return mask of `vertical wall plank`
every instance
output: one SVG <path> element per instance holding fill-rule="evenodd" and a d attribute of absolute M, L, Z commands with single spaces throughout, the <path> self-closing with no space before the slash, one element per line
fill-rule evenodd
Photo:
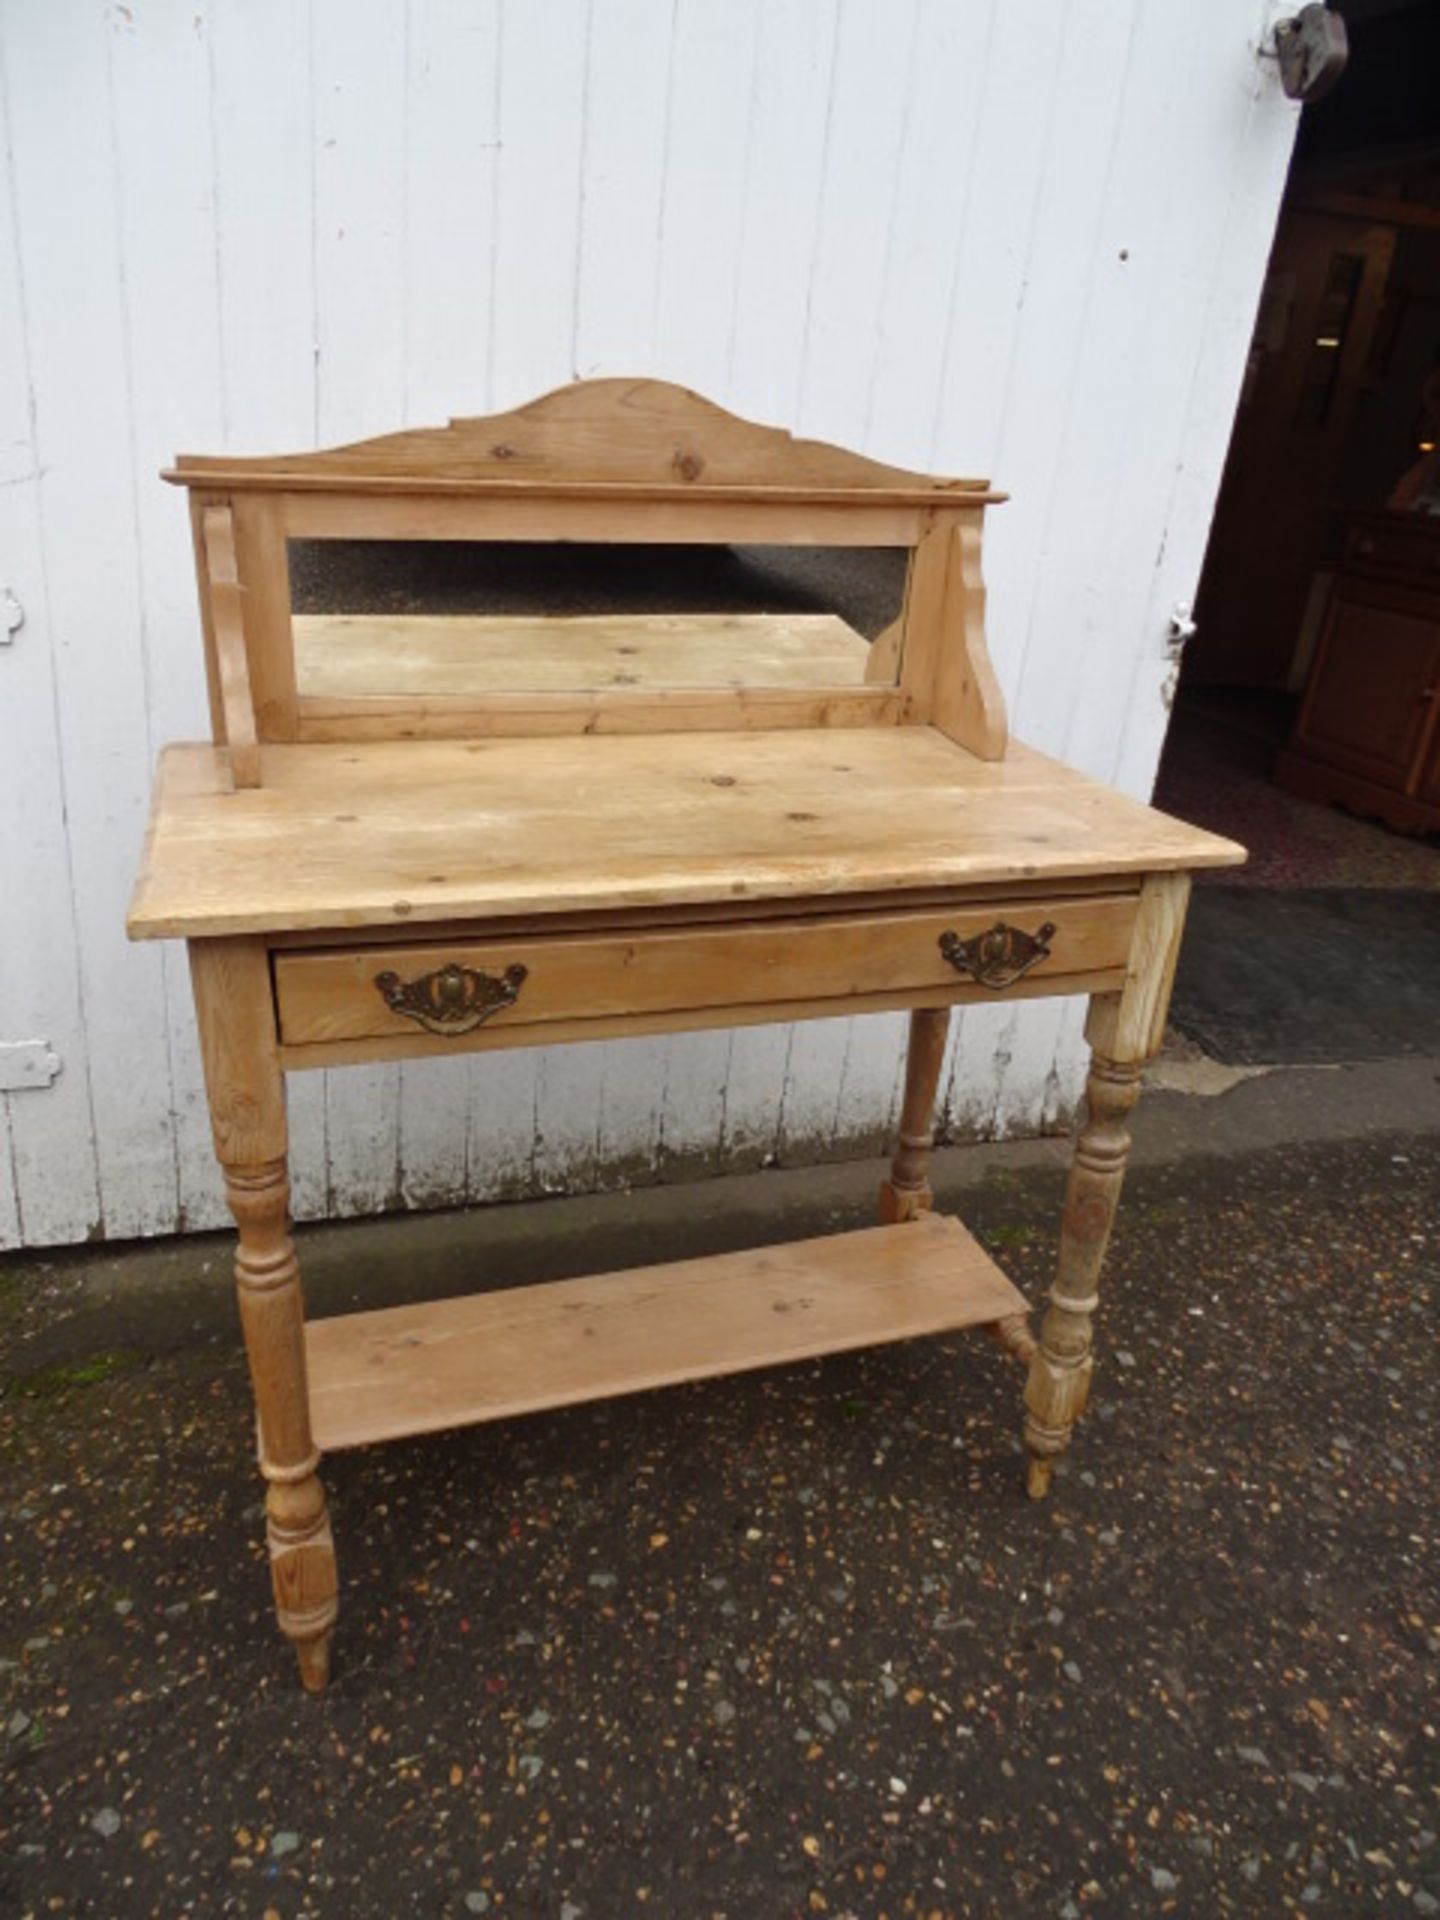
<path fill-rule="evenodd" d="M 1018 1003 L 1007 1010 L 1008 1016 L 1001 1026 L 995 1056 L 988 1122 L 980 1132 L 980 1137 L 1002 1139 L 1039 1131 L 1051 1089 L 1051 1072 L 1064 1020 L 1065 1002 L 1047 999 L 1023 1014 Z"/>
<path fill-rule="evenodd" d="M 1245 135 L 1261 81 L 1259 60 L 1251 63 L 1251 86 L 1226 88 L 1222 78 L 1234 69 L 1230 49 L 1213 44 L 1197 54 L 1182 112 L 1166 121 L 1166 136 L 1176 144 L 1173 163 L 1162 171 L 1159 204 L 1136 188 L 1125 209 L 1129 220 L 1148 232 L 1144 250 L 1152 265 L 1143 316 L 1135 329 L 1124 464 L 1117 477 L 1104 548 L 1093 560 L 1125 646 L 1109 646 L 1098 665 L 1096 692 L 1072 713 L 1062 741 L 1066 756 L 1107 776 L 1115 764 L 1137 658 L 1163 644 L 1163 630 L 1147 635 L 1145 625 L 1157 574 L 1174 534 L 1167 520 L 1196 369 L 1204 355 L 1210 296 L 1231 218 L 1232 193 L 1253 191 L 1254 178 L 1248 166 L 1242 179 L 1234 173 L 1237 156 L 1249 157 Z M 1167 27 L 1165 9 L 1149 0 L 1137 22 L 1137 68 L 1151 67 Z M 1127 102 L 1117 149 L 1140 172 L 1144 114 L 1138 101 Z M 1235 360 L 1227 420 L 1233 419 L 1241 365 Z M 1298 109 L 1285 105 L 1278 116 L 1292 125 Z M 1164 723 L 1152 734 L 1157 753 Z M 1218 445 L 1213 429 L 1207 445 Z"/>
<path fill-rule="evenodd" d="M 64 5 L 6 11 L 7 113 L 25 301 L 35 454 L 40 475 L 41 535 L 73 891 L 72 938 L 77 945 L 104 1231 L 115 1237 L 165 1231 L 177 1220 L 177 1185 L 163 968 L 159 952 L 131 947 L 123 934 L 129 887 L 144 832 L 151 758 L 142 598 L 135 533 L 131 406 L 107 40 L 117 23 L 97 8 Z"/>
<path fill-rule="evenodd" d="M 542 12 L 520 3 L 503 8 L 500 44 L 499 167 L 494 296 L 490 335 L 492 402 L 503 407 L 521 403 L 572 379 L 587 48 L 589 43 L 590 0 L 553 0 Z"/>
<path fill-rule="evenodd" d="M 982 106 L 989 85 L 989 57 L 995 7 L 980 0 L 921 0 L 917 10 L 892 208 L 884 240 L 875 354 L 865 389 L 864 444 L 879 457 L 920 468 L 931 458 L 935 424 L 935 399 L 942 382 L 954 298 L 965 300 L 972 289 L 957 283 L 957 263 L 973 198 L 972 175 L 985 122 Z M 959 469 L 980 459 L 975 440 L 962 431 L 946 454 Z"/>
<path fill-rule="evenodd" d="M 703 0 L 678 0 L 671 60 L 665 136 L 665 166 L 657 232 L 658 253 L 652 345 L 653 366 L 667 377 L 713 391 L 723 381 L 730 340 L 730 305 L 742 221 L 745 162 L 751 127 L 751 85 L 754 73 L 759 0 L 732 0 L 720 9 Z"/>
<path fill-rule="evenodd" d="M 768 1026 L 736 1029 L 731 1037 L 726 1077 L 722 1148 L 726 1169 L 739 1172 L 774 1164 L 779 1156 L 783 1107 L 790 1053 L 797 1027 Z"/>
<path fill-rule="evenodd" d="M 749 100 L 750 133 L 743 169 L 743 192 L 736 276 L 727 301 L 731 317 L 726 382 L 732 406 L 761 420 L 784 422 L 793 412 L 800 386 L 813 255 L 826 160 L 832 77 L 838 39 L 837 0 L 768 0 L 761 10 Z"/>
<path fill-rule="evenodd" d="M 1084 1032 L 1089 1003 L 1078 998 L 1061 1002 L 1062 1012 L 1060 1028 L 1045 1090 L 1044 1100 L 1036 1122 L 1042 1132 L 1054 1132 L 1069 1125 L 1088 1064 L 1089 1051 Z"/>
<path fill-rule="evenodd" d="M 607 1189 L 648 1183 L 654 1179 L 667 1100 L 666 1072 L 667 1056 L 663 1036 L 644 1036 L 624 1040 L 602 1047 L 600 1060 L 601 1080 L 597 1103 L 594 1184 Z"/>
<path fill-rule="evenodd" d="M 1275 61 L 1259 58 L 1257 45 L 1242 119 L 1237 89 L 1226 89 L 1220 102 L 1230 160 L 1223 219 L 1203 299 L 1198 345 L 1173 461 L 1155 475 L 1154 487 L 1163 500 L 1164 536 L 1155 560 L 1138 645 L 1128 650 L 1136 663 L 1125 722 L 1115 736 L 1115 757 L 1105 770 L 1126 792 L 1149 797 L 1179 668 L 1168 647 L 1170 615 L 1178 603 L 1191 604 L 1229 442 L 1261 286 L 1274 235 L 1274 211 L 1284 187 L 1299 108 L 1284 98 Z"/>
<path fill-rule="evenodd" d="M 848 1045 L 838 1085 L 834 1121 L 835 1142 L 853 1143 L 855 1152 L 881 1151 L 893 1143 L 890 1138 L 896 1125 L 909 1018 L 904 1013 L 882 1013 L 852 1020 Z"/>
<path fill-rule="evenodd" d="M 488 337 L 494 299 L 500 152 L 499 93 L 501 73 L 500 0 L 427 0 L 411 7 L 405 80 L 402 231 L 403 377 L 402 417 L 406 422 L 440 424 L 451 416 L 483 413 L 490 408 Z"/>
<path fill-rule="evenodd" d="M 1156 488 L 1155 448 L 1162 472 L 1173 464 L 1178 425 L 1161 424 L 1188 396 L 1189 379 L 1178 371 L 1193 366 L 1205 311 L 1189 292 L 1211 270 L 1218 233 L 1226 218 L 1228 177 L 1215 163 L 1242 131 L 1252 91 L 1223 85 L 1235 66 L 1235 44 L 1206 36 L 1187 62 L 1187 84 L 1169 99 L 1152 79 L 1174 19 L 1161 0 L 1139 0 L 1115 123 L 1116 135 L 1078 330 L 1085 378 L 1075 382 L 1053 456 L 1053 500 L 1047 512 L 1046 547 L 1016 699 L 1016 721 L 1037 745 L 1103 771 L 1115 752 L 1117 700 L 1123 702 L 1139 641 L 1138 626 L 1162 535 L 1166 490 Z M 1091 586 L 1080 601 L 1064 585 L 1083 564 Z M 1166 166 L 1152 164 L 1163 149 Z"/>
<path fill-rule="evenodd" d="M 675 17 L 675 0 L 607 0 L 597 21 L 592 15 L 584 110 L 572 365 L 577 377 L 632 374 L 649 368 L 659 262 L 657 208 L 662 204 Z"/>
<path fill-rule="evenodd" d="M 10 924 L 0 943 L 0 1038 L 45 1038 L 61 1056 L 65 1068 L 50 1088 L 3 1095 L 5 1126 L 0 1143 L 0 1244 L 44 1244 L 83 1239 L 100 1224 L 100 1200 L 69 844 L 42 522 L 41 469 L 34 439 L 24 265 L 14 218 L 21 187 L 13 171 L 10 95 L 16 84 L 30 85 L 25 45 L 17 45 L 0 17 L 0 303 L 0 560 L 5 583 L 23 609 L 24 623 L 0 657 L 0 897 L 9 904 Z"/>
<path fill-rule="evenodd" d="M 470 1064 L 465 1057 L 448 1060 L 428 1060 L 402 1063 L 399 1068 L 396 1101 L 397 1200 L 408 1208 L 453 1205 L 465 1200 L 468 1191 Z"/>
<path fill-rule="evenodd" d="M 825 140 L 825 169 L 810 257 L 811 261 L 796 417 L 802 431 L 850 445 L 859 445 L 866 429 L 866 399 L 874 373 L 891 229 L 896 212 L 901 155 L 910 108 L 911 74 L 918 57 L 916 0 L 883 9 L 842 9 L 832 71 Z"/>
<path fill-rule="evenodd" d="M 17 1248 L 23 1244 L 23 1228 L 15 1175 L 10 1119 L 11 1094 L 0 1095 L 0 1252 Z"/>
<path fill-rule="evenodd" d="M 471 1200 L 484 1201 L 514 1198 L 534 1190 L 535 1177 L 536 1110 L 539 1055 L 535 1051 L 518 1049 L 476 1054 L 467 1063 L 467 1168 L 466 1193 Z"/>
<path fill-rule="evenodd" d="M 661 1087 L 660 1120 L 656 1149 L 660 1177 L 675 1180 L 702 1168 L 727 1169 L 726 1116 L 729 1093 L 733 1035 L 724 1030 L 666 1035 L 655 1079 Z"/>
<path fill-rule="evenodd" d="M 941 470 L 991 472 L 1014 361 L 1016 319 L 1025 298 L 1032 239 L 1040 201 L 1049 182 L 1045 169 L 1047 142 L 1061 81 L 1059 52 L 1063 37 L 1051 0 L 1007 0 L 995 7 L 986 43 L 975 147 L 963 203 L 961 236 L 947 302 L 947 332 L 928 458 Z M 1025 138 L 1015 138 L 1017 102 L 1024 101 Z M 1099 127 L 1091 137 L 1106 137 Z"/>
<path fill-rule="evenodd" d="M 965 1141 L 982 1138 L 993 1124 L 997 1093 L 1006 1065 L 1006 1035 L 1010 1020 L 1009 1010 L 1001 1004 L 978 1003 L 963 1009 L 952 1037 L 946 1069 L 945 1122 L 948 1136 Z"/>
<path fill-rule="evenodd" d="M 106 17 L 130 427 L 131 487 L 150 739 L 206 738 L 208 721 L 185 498 L 156 478 L 180 446 L 222 445 L 224 418 L 210 86 L 213 50 L 206 16 L 176 9 L 128 15 L 111 8 Z M 229 1218 L 212 1150 L 184 948 L 167 942 L 161 952 L 177 1163 L 177 1226 L 213 1226 Z M 157 92 L 175 103 L 163 118 L 154 112 Z"/>
<path fill-rule="evenodd" d="M 1041 571 L 1034 558 L 1059 540 L 1068 565 L 1082 550 L 1064 547 L 1073 504 L 1062 489 L 1057 452 L 1074 390 L 1084 381 L 1087 338 L 1081 322 L 1092 277 L 1124 271 L 1125 263 L 1104 255 L 1101 222 L 1115 147 L 1115 132 L 1134 31 L 1133 9 L 1113 7 L 1108 0 L 1069 0 L 1059 44 L 1060 84 L 1048 128 L 1045 185 L 1036 210 L 1024 298 L 1013 324 L 1015 370 L 993 454 L 995 472 L 1002 472 L 1013 502 L 987 514 L 985 539 L 992 646 L 1012 705 L 1018 704 L 1022 668 Z M 1068 311 L 1074 318 L 1068 329 L 1057 326 L 1057 315 Z"/>
<path fill-rule="evenodd" d="M 780 1108 L 779 1153 L 784 1164 L 798 1164 L 811 1157 L 822 1157 L 833 1138 L 841 1083 L 854 1020 L 845 1018 L 828 1018 L 797 1022 L 792 1031 Z"/>
<path fill-rule="evenodd" d="M 534 1168 L 540 1191 L 562 1191 L 573 1172 L 580 1186 L 595 1186 L 598 1172 L 598 1149 L 607 1066 L 605 1042 L 588 1042 L 540 1051 L 536 1062 Z"/>

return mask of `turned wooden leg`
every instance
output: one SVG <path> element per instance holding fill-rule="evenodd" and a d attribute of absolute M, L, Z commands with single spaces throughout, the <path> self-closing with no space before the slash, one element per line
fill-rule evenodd
<path fill-rule="evenodd" d="M 933 1119 L 939 1075 L 947 1039 L 950 1015 L 948 1008 L 920 1008 L 911 1013 L 899 1142 L 888 1179 L 882 1183 L 879 1195 L 879 1217 L 886 1225 L 910 1220 L 933 1208 L 933 1194 L 928 1182 L 928 1161 L 933 1142 Z"/>
<path fill-rule="evenodd" d="M 1029 1316 L 1023 1313 L 1017 1313 L 988 1324 L 984 1329 L 1009 1356 L 1028 1369 L 1036 1356 L 1038 1346 Z"/>
<path fill-rule="evenodd" d="M 303 1685 L 313 1693 L 322 1690 L 328 1678 L 330 1641 L 338 1606 L 335 1554 L 310 1426 L 299 1266 L 290 1234 L 283 1081 L 278 1061 L 268 968 L 263 943 L 238 938 L 191 943 L 191 968 L 216 1148 L 239 1235 L 235 1265 L 239 1308 L 258 1417 L 260 1469 L 266 1481 L 267 1537 L 278 1622 L 296 1649 Z"/>
<path fill-rule="evenodd" d="M 1115 1214 L 1130 1144 L 1128 1117 L 1137 1100 L 1143 1064 L 1159 1048 L 1189 892 L 1188 875 L 1150 877 L 1143 889 L 1123 991 L 1092 998 L 1085 1032 L 1092 1049 L 1084 1123 L 1079 1134 L 1067 1186 L 1056 1274 L 1026 1379 L 1024 1436 L 1028 1455 L 1027 1488 L 1032 1497 L 1041 1498 L 1049 1491 L 1055 1459 L 1068 1447 L 1074 1424 L 1086 1406 L 1092 1373 L 1092 1320 L 1098 1301 L 1099 1278 Z"/>
<path fill-rule="evenodd" d="M 298 1265 L 288 1228 L 289 1181 L 283 1159 L 259 1166 L 223 1166 L 229 1203 L 240 1230 L 235 1267 L 240 1313 L 258 1415 L 261 1472 L 267 1482 L 267 1537 L 279 1628 L 295 1645 L 303 1683 L 309 1691 L 321 1691 L 328 1677 L 330 1639 L 338 1607 L 335 1554 L 318 1467 L 320 1456 L 311 1439 Z"/>
<path fill-rule="evenodd" d="M 1117 1062 L 1094 1051 L 1087 1086 L 1087 1116 L 1077 1142 L 1067 1186 L 1057 1270 L 1027 1379 L 1025 1441 L 1029 1453 L 1028 1488 L 1034 1498 L 1048 1492 L 1055 1457 L 1068 1446 L 1073 1425 L 1085 1408 L 1091 1375 L 1091 1320 L 1098 1302 L 1099 1276 L 1116 1209 L 1130 1143 L 1126 1119 L 1138 1096 L 1141 1062 Z"/>

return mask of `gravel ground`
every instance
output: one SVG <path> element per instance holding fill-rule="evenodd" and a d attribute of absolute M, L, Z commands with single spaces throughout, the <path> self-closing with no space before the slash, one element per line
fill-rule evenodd
<path fill-rule="evenodd" d="M 321 1702 L 303 1697 L 269 1617 L 245 1382 L 234 1340 L 168 1320 L 163 1339 L 97 1350 L 82 1265 L 12 1262 L 0 1275 L 7 1391 L 0 1405 L 0 1912 L 17 1915 L 636 1916 L 1244 1914 L 1440 1915 L 1440 1570 L 1436 1559 L 1438 1142 L 1394 1137 L 1137 1171 L 1112 1254 L 1096 1400 L 1046 1505 L 1022 1497 L 1018 1378 L 983 1339 L 932 1340 L 335 1458 L 327 1465 L 343 1578 L 334 1685 Z M 1057 1173 L 1042 1167 L 997 1181 L 977 1209 L 998 1258 L 1036 1298 L 1052 1258 Z"/>

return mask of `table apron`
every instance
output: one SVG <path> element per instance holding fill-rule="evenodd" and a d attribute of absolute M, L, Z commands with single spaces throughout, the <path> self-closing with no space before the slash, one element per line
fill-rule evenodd
<path fill-rule="evenodd" d="M 1137 910 L 1137 894 L 1118 892 L 929 908 L 639 930 L 425 940 L 272 954 L 281 1064 L 294 1068 L 906 1008 L 1114 990 L 1123 984 Z"/>

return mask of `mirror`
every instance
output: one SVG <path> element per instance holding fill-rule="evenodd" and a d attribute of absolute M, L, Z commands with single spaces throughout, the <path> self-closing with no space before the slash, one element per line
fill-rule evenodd
<path fill-rule="evenodd" d="M 481 699 L 495 692 L 573 692 L 676 689 L 825 688 L 895 685 L 907 556 L 906 549 L 444 542 L 326 539 L 289 542 L 290 587 L 298 690 L 302 699 L 329 701 L 374 697 Z"/>

